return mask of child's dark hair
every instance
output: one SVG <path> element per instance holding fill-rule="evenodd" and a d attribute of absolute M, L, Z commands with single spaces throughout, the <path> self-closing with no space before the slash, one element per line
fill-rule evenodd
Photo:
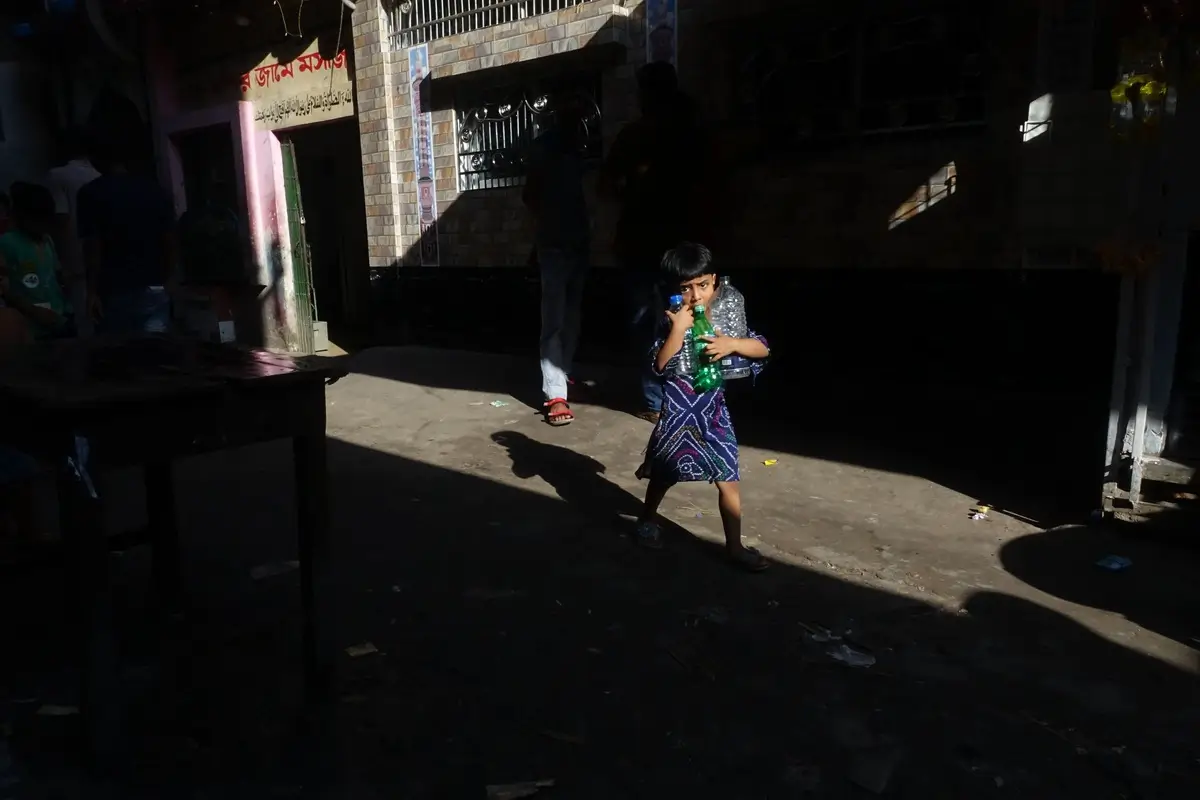
<path fill-rule="evenodd" d="M 54 198 L 50 190 L 39 184 L 24 182 L 14 182 L 10 188 L 11 208 L 14 215 L 18 217 L 29 218 L 48 218 L 53 216 L 56 210 Z"/>
<path fill-rule="evenodd" d="M 664 277 L 670 277 L 677 281 L 691 280 L 702 275 L 713 274 L 717 272 L 712 255 L 708 248 L 701 244 L 690 242 L 681 242 L 663 255 L 660 266 Z"/>

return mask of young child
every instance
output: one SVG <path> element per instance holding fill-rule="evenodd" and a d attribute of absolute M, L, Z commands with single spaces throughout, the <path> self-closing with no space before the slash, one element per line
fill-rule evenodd
<path fill-rule="evenodd" d="M 8 279 L 3 299 L 6 305 L 21 313 L 28 320 L 35 339 L 47 338 L 64 334 L 66 327 L 66 304 L 59 277 L 60 266 L 54 244 L 49 233 L 54 220 L 55 208 L 52 194 L 45 187 L 27 183 L 16 183 L 10 188 L 14 228 L 0 236 L 0 273 Z"/>
<path fill-rule="evenodd" d="M 722 389 L 697 394 L 688 375 L 678 368 L 681 348 L 693 345 L 688 334 L 693 322 L 693 308 L 699 304 L 709 308 L 718 295 L 718 275 L 708 248 L 694 243 L 683 243 L 664 254 L 660 267 L 684 301 L 679 311 L 667 311 L 662 333 L 652 352 L 654 373 L 664 377 L 664 397 L 662 414 L 650 438 L 645 461 L 637 475 L 650 480 L 637 532 L 639 543 L 652 548 L 661 548 L 661 530 L 656 521 L 657 511 L 668 490 L 677 482 L 704 481 L 716 484 L 728 558 L 735 566 L 751 571 L 762 571 L 769 563 L 755 550 L 744 546 L 741 539 L 741 506 L 739 482 L 738 445 Z M 746 339 L 731 338 L 718 331 L 716 336 L 707 338 L 706 355 L 716 361 L 735 354 L 750 360 L 756 375 L 770 352 L 765 338 L 751 332 Z"/>

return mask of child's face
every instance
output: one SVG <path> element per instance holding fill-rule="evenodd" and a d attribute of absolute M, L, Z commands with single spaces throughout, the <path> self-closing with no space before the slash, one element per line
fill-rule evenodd
<path fill-rule="evenodd" d="M 717 281 L 717 274 L 705 274 L 689 280 L 681 281 L 679 285 L 679 293 L 683 298 L 685 304 L 690 308 L 694 307 L 698 304 L 702 304 L 708 307 L 716 291 Z"/>
<path fill-rule="evenodd" d="M 49 235 L 51 228 L 51 220 L 47 217 L 39 215 L 30 215 L 26 216 L 17 216 L 16 221 L 17 227 L 24 233 L 34 239 L 40 240 Z"/>

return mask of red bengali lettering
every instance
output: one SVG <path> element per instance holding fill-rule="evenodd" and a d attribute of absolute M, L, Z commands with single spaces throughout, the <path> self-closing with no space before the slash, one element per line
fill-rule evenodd
<path fill-rule="evenodd" d="M 246 73 L 241 76 L 241 90 L 244 94 L 246 92 L 250 89 L 251 83 L 251 78 L 249 73 Z"/>
<path fill-rule="evenodd" d="M 320 67 L 314 67 L 314 59 L 320 60 L 319 54 L 310 54 L 299 57 L 297 60 L 300 65 L 300 71 L 303 72 L 316 71 L 314 70 Z"/>
<path fill-rule="evenodd" d="M 255 81 L 259 87 L 266 87 L 271 81 L 271 66 L 258 67 L 255 71 Z"/>
<path fill-rule="evenodd" d="M 345 68 L 347 56 L 345 50 L 341 50 L 336 56 L 331 63 L 333 69 L 341 69 Z"/>
<path fill-rule="evenodd" d="M 293 77 L 294 73 L 294 62 L 290 62 L 286 64 L 280 64 L 276 79 L 283 77 Z"/>

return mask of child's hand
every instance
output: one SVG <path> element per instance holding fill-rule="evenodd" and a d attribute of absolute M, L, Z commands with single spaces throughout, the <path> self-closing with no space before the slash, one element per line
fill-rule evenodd
<path fill-rule="evenodd" d="M 39 326 L 49 330 L 55 331 L 61 328 L 65 322 L 64 318 L 50 309 L 38 306 L 32 306 L 27 309 L 26 316 L 33 322 Z"/>
<path fill-rule="evenodd" d="M 706 356 L 714 361 L 718 361 L 738 352 L 738 348 L 740 343 L 738 339 L 718 333 L 716 336 L 709 336 L 701 337 L 703 341 L 708 342 L 705 352 Z"/>
<path fill-rule="evenodd" d="M 694 322 L 693 314 L 691 308 L 685 305 L 681 307 L 677 312 L 669 309 L 665 312 L 670 320 L 673 331 L 681 332 L 691 328 Z"/>

